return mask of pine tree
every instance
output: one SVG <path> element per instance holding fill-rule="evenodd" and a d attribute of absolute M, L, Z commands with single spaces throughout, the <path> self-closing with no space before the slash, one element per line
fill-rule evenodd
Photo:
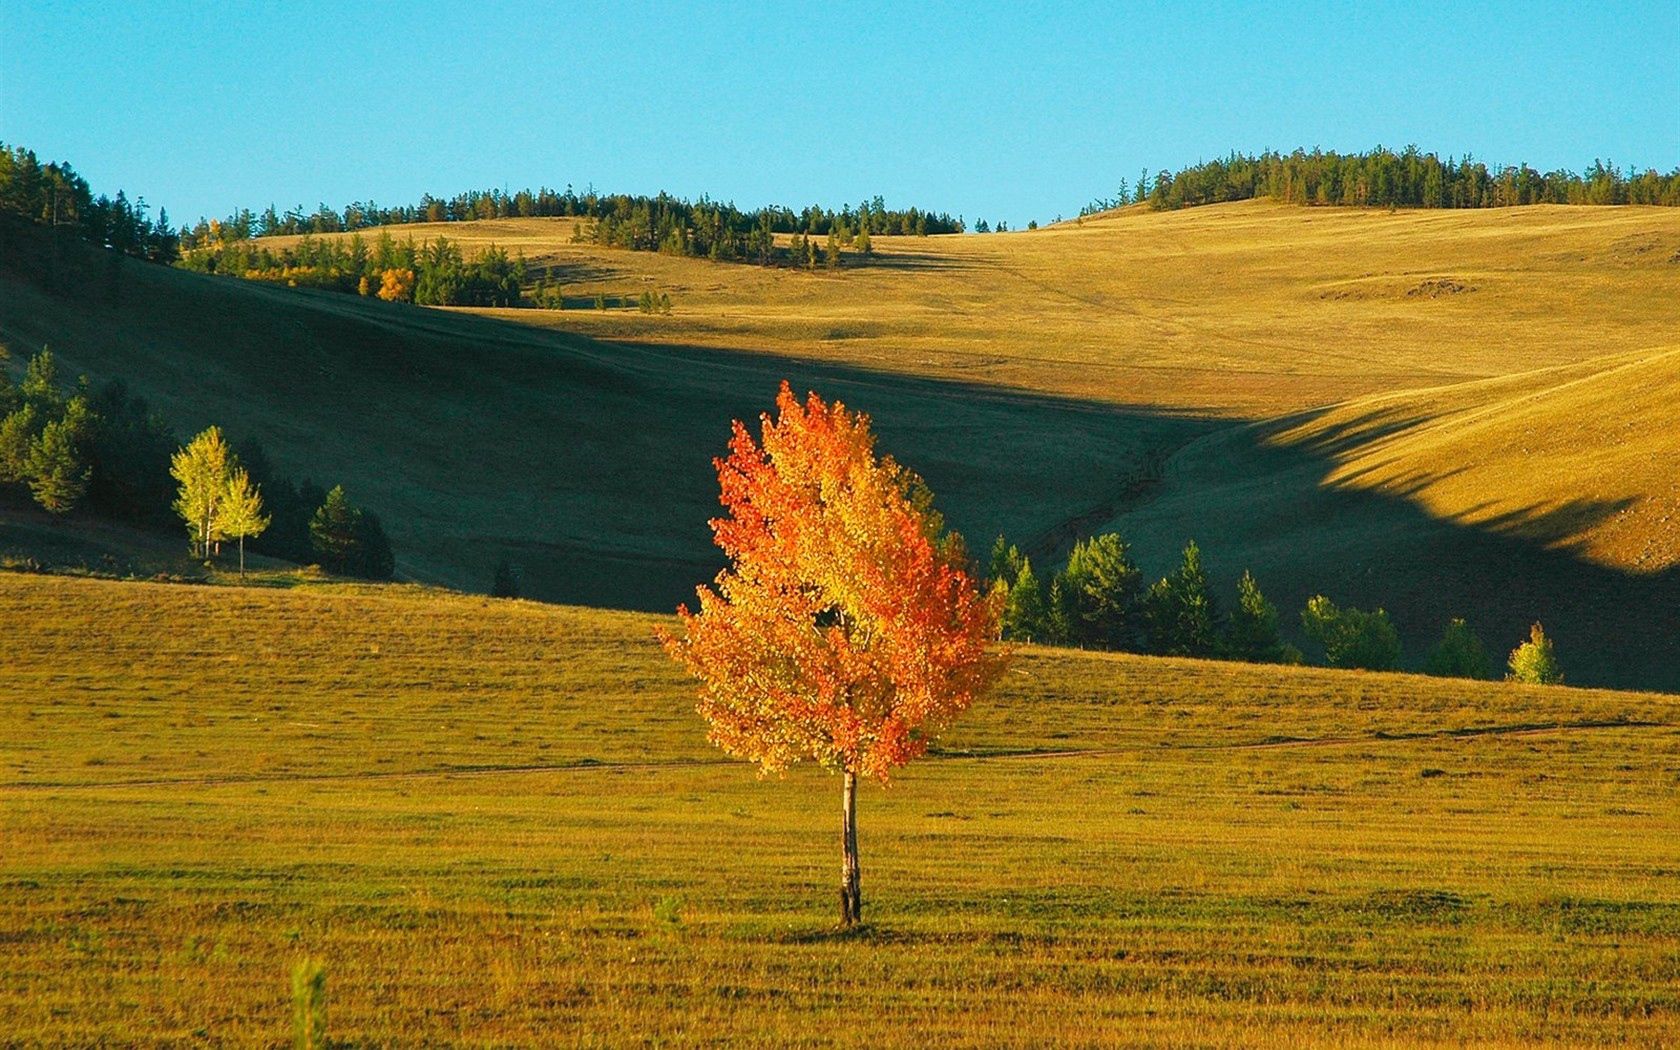
<path fill-rule="evenodd" d="M 258 536 L 268 528 L 271 518 L 266 514 L 258 488 L 252 484 L 249 474 L 245 469 L 235 469 L 227 479 L 223 496 L 216 511 L 218 530 L 222 535 L 237 538 L 239 542 L 239 570 L 242 577 L 245 572 L 245 540 L 247 536 Z"/>
<path fill-rule="evenodd" d="M 312 549 L 324 567 L 335 573 L 345 574 L 356 554 L 361 527 L 361 511 L 350 503 L 342 486 L 333 486 L 309 523 Z"/>
<path fill-rule="evenodd" d="M 78 452 L 73 423 L 67 420 L 56 420 L 46 425 L 31 446 L 28 469 L 31 492 L 38 503 L 52 514 L 62 514 L 70 510 L 85 493 L 90 474 L 85 458 Z"/>
<path fill-rule="evenodd" d="M 17 389 L 25 402 L 33 405 L 44 415 L 55 415 L 63 403 L 63 396 L 58 386 L 56 359 L 49 349 L 44 348 L 27 362 L 24 378 Z"/>
<path fill-rule="evenodd" d="M 350 570 L 354 575 L 373 580 L 388 580 L 394 577 L 394 555 L 387 535 L 377 514 L 365 510 L 360 512 L 359 526 L 356 534 L 357 544 Z"/>
<path fill-rule="evenodd" d="M 1071 605 L 1073 639 L 1110 649 L 1125 647 L 1133 642 L 1136 633 L 1135 612 L 1142 584 L 1141 574 L 1130 558 L 1128 545 L 1117 534 L 1108 533 L 1074 544 L 1065 573 L 1067 598 Z"/>
<path fill-rule="evenodd" d="M 1265 598 L 1251 572 L 1245 570 L 1238 582 L 1238 602 L 1231 616 L 1227 634 L 1227 649 L 1231 657 L 1240 660 L 1263 663 L 1294 662 L 1289 659 L 1290 649 L 1281 639 L 1276 608 Z"/>
<path fill-rule="evenodd" d="M 0 482 L 15 483 L 27 481 L 31 470 L 30 462 L 32 448 L 39 429 L 39 414 L 33 405 L 25 403 L 8 414 L 0 424 Z"/>
<path fill-rule="evenodd" d="M 1074 602 L 1064 576 L 1059 574 L 1052 578 L 1046 601 L 1044 624 L 1044 639 L 1048 644 L 1067 645 L 1079 639 Z"/>
<path fill-rule="evenodd" d="M 1006 586 L 1018 577 L 1021 571 L 1023 559 L 1018 549 L 1009 543 L 1003 534 L 999 534 L 992 548 L 988 564 L 987 579 L 994 583 L 1001 583 Z"/>
<path fill-rule="evenodd" d="M 1163 655 L 1194 656 L 1210 656 L 1216 651 L 1218 642 L 1218 616 L 1202 565 L 1199 547 L 1193 540 L 1184 548 L 1182 564 L 1171 576 L 1163 578 L 1151 587 L 1144 600 L 1145 615 L 1153 651 Z"/>
<path fill-rule="evenodd" d="M 1046 610 L 1043 589 L 1034 573 L 1029 559 L 1023 557 L 1019 574 L 1009 586 L 1002 616 L 1002 624 L 1005 635 L 1011 638 L 1030 641 L 1043 635 Z"/>

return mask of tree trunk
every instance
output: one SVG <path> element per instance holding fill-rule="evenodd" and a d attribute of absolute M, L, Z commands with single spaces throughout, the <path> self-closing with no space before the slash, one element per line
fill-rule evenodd
<path fill-rule="evenodd" d="M 241 579 L 245 574 L 244 536 L 242 533 L 239 538 L 239 572 Z"/>
<path fill-rule="evenodd" d="M 842 850 L 843 854 L 842 879 L 840 894 L 841 922 L 842 927 L 851 927 L 861 922 L 861 890 L 856 828 L 856 773 L 848 769 L 843 776 Z"/>

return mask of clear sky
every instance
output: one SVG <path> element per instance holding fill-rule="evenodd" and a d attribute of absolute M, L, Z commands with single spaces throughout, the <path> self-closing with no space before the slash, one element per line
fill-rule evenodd
<path fill-rule="evenodd" d="M 1067 215 L 1147 168 L 1175 168 L 1236 149 L 1401 146 L 1576 170 L 1598 158 L 1671 170 L 1680 165 L 1680 3 L 1455 3 L 871 4 L 309 3 L 0 0 L 0 139 L 76 165 L 98 192 L 139 194 L 180 221 L 250 207 L 409 201 L 473 188 L 547 186 L 711 196 L 745 206 L 854 203 L 867 195 L 1015 225 Z"/>

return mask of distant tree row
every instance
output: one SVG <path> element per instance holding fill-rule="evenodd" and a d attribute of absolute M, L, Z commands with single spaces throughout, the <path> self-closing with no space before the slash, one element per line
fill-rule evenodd
<path fill-rule="evenodd" d="M 411 237 L 399 242 L 383 230 L 371 246 L 359 233 L 349 238 L 317 239 L 308 235 L 292 245 L 277 250 L 255 241 L 223 239 L 219 223 L 206 242 L 185 252 L 179 265 L 196 272 L 222 274 L 301 287 L 319 288 L 426 305 L 520 306 L 528 269 L 523 256 L 513 256 L 492 244 L 469 260 L 458 245 L 442 237 L 416 244 Z"/>
<path fill-rule="evenodd" d="M 1118 534 L 1106 533 L 1075 543 L 1065 567 L 1042 583 L 1028 558 L 1001 535 L 992 549 L 987 575 L 1003 602 L 1002 625 L 1005 638 L 1166 655 L 1230 658 L 1256 662 L 1300 663 L 1302 655 L 1282 640 L 1275 608 L 1265 599 L 1251 574 L 1243 573 L 1233 613 L 1224 616 L 1211 591 L 1196 543 L 1186 546 L 1179 569 L 1149 586 L 1131 557 L 1129 545 Z"/>
<path fill-rule="evenodd" d="M 845 249 L 865 258 L 873 253 L 872 234 L 920 235 L 961 232 L 963 222 L 913 209 L 902 212 L 887 211 L 880 199 L 836 212 L 812 206 L 799 213 L 783 208 L 767 208 L 749 213 L 703 200 L 695 204 L 662 195 L 657 198 L 615 198 L 617 205 L 586 231 L 581 222 L 574 225 L 574 240 L 637 250 L 770 265 L 838 269 Z M 786 245 L 778 245 L 777 234 L 792 234 Z"/>
<path fill-rule="evenodd" d="M 41 163 L 31 150 L 0 143 L 0 216 L 53 229 L 74 231 L 77 237 L 95 245 L 166 264 L 177 259 L 179 243 L 166 212 L 161 209 L 154 221 L 143 198 L 131 203 L 121 190 L 114 198 L 93 195 L 87 182 L 67 163 Z"/>
<path fill-rule="evenodd" d="M 1235 603 L 1227 613 L 1211 590 L 1198 545 L 1189 542 L 1175 571 L 1146 587 L 1125 540 L 1112 532 L 1076 542 L 1065 567 L 1043 583 L 1024 554 L 1000 535 L 991 552 L 986 573 L 1001 601 L 1004 638 L 1162 655 L 1219 658 L 1261 663 L 1303 664 L 1304 654 L 1283 639 L 1276 608 L 1264 597 L 1253 575 L 1245 570 L 1238 582 Z M 1397 670 L 1401 659 L 1400 638 L 1386 612 L 1340 607 L 1320 594 L 1310 599 L 1301 615 L 1302 632 L 1318 646 L 1327 666 L 1373 670 Z M 1452 619 L 1424 662 L 1427 674 L 1485 679 L 1492 675 L 1485 647 L 1463 619 Z M 1563 679 L 1552 643 L 1536 623 L 1529 639 L 1510 654 L 1509 678 L 1546 685 Z"/>
<path fill-rule="evenodd" d="M 186 524 L 195 556 L 213 558 L 228 538 L 243 542 L 249 537 L 252 551 L 304 564 L 317 563 L 339 574 L 388 579 L 395 568 L 390 544 L 377 515 L 351 505 L 341 486 L 326 492 L 307 480 L 297 484 L 275 471 L 260 445 L 251 440 L 232 450 L 214 426 L 181 449 L 167 424 L 118 380 L 93 392 L 83 376 L 68 393 L 61 387 L 57 358 L 45 348 L 27 362 L 22 379 L 14 385 L 4 364 L 6 352 L 0 347 L 0 486 L 18 486 L 51 514 L 65 514 L 82 506 L 98 516 L 160 530 L 177 517 Z"/>
<path fill-rule="evenodd" d="M 1542 204 L 1680 206 L 1680 167 L 1664 175 L 1653 169 L 1626 169 L 1598 160 L 1580 173 L 1562 169 L 1542 173 L 1526 164 L 1492 167 L 1469 156 L 1444 159 L 1410 145 L 1398 153 L 1380 146 L 1368 152 L 1343 154 L 1332 151 L 1265 152 L 1258 155 L 1233 154 L 1176 171 L 1141 176 L 1134 190 L 1123 183 L 1115 199 L 1093 202 L 1085 214 L 1121 204 L 1146 202 L 1158 210 L 1264 197 L 1296 204 L 1434 208 L 1484 208 Z"/>
<path fill-rule="evenodd" d="M 797 211 L 776 205 L 749 211 L 703 197 L 693 202 L 661 192 L 658 196 L 578 193 L 569 188 L 562 192 L 545 189 L 510 194 L 495 190 L 469 192 L 446 199 L 425 196 L 415 205 L 387 207 L 360 201 L 336 211 L 324 204 L 309 214 L 299 207 L 281 214 L 272 206 L 259 214 L 244 208 L 219 221 L 203 219 L 180 236 L 184 251 L 218 240 L 244 240 L 256 237 L 350 232 L 375 226 L 531 217 L 554 217 L 596 220 L 595 237 L 603 244 L 719 259 L 768 262 L 768 239 L 779 233 L 851 238 L 860 235 L 923 235 L 963 232 L 963 219 L 917 208 L 888 209 L 882 197 L 833 209 L 814 204 Z"/>

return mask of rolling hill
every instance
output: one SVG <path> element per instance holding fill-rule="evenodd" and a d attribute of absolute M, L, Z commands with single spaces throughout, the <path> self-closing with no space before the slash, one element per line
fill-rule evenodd
<path fill-rule="evenodd" d="M 1557 638 L 1574 681 L 1680 688 L 1680 585 L 1664 391 L 1672 389 L 1675 305 L 1680 299 L 1680 215 L 1671 209 L 1538 207 L 1469 212 L 1384 212 L 1244 203 L 1165 213 L 1132 209 L 1023 234 L 877 239 L 874 259 L 836 274 L 763 269 L 574 244 L 571 221 L 534 219 L 397 228 L 394 233 L 516 248 L 580 305 L 604 295 L 671 294 L 674 312 L 423 309 L 124 264 L 114 294 L 59 294 L 10 276 L 0 299 L 0 332 L 17 350 L 48 341 L 77 369 L 127 378 L 185 430 L 213 422 L 260 437 L 287 471 L 339 480 L 384 516 L 408 577 L 480 589 L 504 555 L 526 566 L 529 594 L 634 609 L 670 607 L 714 566 L 704 522 L 715 504 L 707 460 L 721 448 L 729 418 L 757 413 L 784 376 L 874 414 L 886 448 L 927 475 L 953 523 L 978 544 L 1005 530 L 1043 560 L 1078 533 L 1112 524 L 1134 539 L 1145 571 L 1164 572 L 1186 539 L 1199 539 L 1222 586 L 1250 566 L 1287 616 L 1312 592 L 1393 611 L 1414 665 L 1449 615 L 1467 615 L 1501 653 L 1538 617 Z M 1164 475 L 1139 482 L 1139 464 L 1164 458 Z"/>

